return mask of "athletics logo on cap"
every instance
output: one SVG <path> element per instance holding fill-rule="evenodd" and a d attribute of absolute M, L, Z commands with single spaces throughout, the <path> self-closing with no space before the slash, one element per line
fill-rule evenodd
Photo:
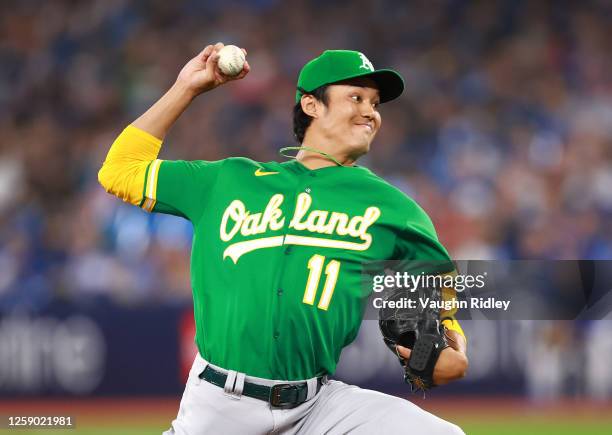
<path fill-rule="evenodd" d="M 380 93 L 380 103 L 386 102 L 398 97 L 404 89 L 404 84 L 401 75 L 394 70 L 388 69 L 375 70 L 373 65 L 363 53 L 351 50 L 326 50 L 318 57 L 308 62 L 300 72 L 296 88 L 295 103 L 299 102 L 304 93 L 309 93 L 322 86 L 341 82 L 350 79 L 361 77 L 370 78 L 376 82 Z"/>
<path fill-rule="evenodd" d="M 363 53 L 359 53 L 359 55 L 362 61 L 362 63 L 359 68 L 362 68 L 370 71 L 374 71 L 374 69 L 373 65 L 369 60 Z"/>

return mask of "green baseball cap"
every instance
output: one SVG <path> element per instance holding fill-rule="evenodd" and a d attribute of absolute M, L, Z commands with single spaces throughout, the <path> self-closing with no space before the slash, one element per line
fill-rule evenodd
<path fill-rule="evenodd" d="M 297 104 L 304 92 L 311 92 L 321 86 L 359 77 L 366 77 L 375 81 L 379 89 L 381 103 L 387 102 L 400 96 L 404 88 L 404 82 L 402 76 L 396 71 L 389 69 L 375 70 L 372 64 L 362 52 L 349 50 L 326 50 L 318 57 L 308 62 L 302 69 L 299 75 L 295 100 Z"/>

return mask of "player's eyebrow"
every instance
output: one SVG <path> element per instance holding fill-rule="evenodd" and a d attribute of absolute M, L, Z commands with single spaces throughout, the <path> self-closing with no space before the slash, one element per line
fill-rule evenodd
<path fill-rule="evenodd" d="M 358 88 L 363 91 L 366 88 L 376 89 L 376 94 L 372 97 L 369 99 L 375 104 L 380 104 L 380 93 L 377 88 L 371 88 L 370 86 L 364 85 L 349 85 Z"/>
<path fill-rule="evenodd" d="M 368 84 L 349 83 L 345 83 L 345 85 L 350 87 L 351 88 L 355 88 L 361 90 L 365 90 L 366 88 L 373 89 L 376 91 L 376 96 L 379 97 L 380 93 L 380 92 L 377 87 L 373 87 Z"/>

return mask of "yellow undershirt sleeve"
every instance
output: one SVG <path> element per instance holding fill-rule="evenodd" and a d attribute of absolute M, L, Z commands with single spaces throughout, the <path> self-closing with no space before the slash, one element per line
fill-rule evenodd
<path fill-rule="evenodd" d="M 98 180 L 107 192 L 119 197 L 124 201 L 141 207 L 148 211 L 152 210 L 155 203 L 155 194 L 158 172 L 161 161 L 156 159 L 161 148 L 162 141 L 148 133 L 129 124 L 114 141 L 98 174 Z"/>
<path fill-rule="evenodd" d="M 442 323 L 447 329 L 452 330 L 457 332 L 461 335 L 467 340 L 466 336 L 459 323 L 454 316 L 457 311 L 457 307 L 453 306 L 450 310 L 442 310 L 440 314 L 440 318 L 443 319 Z M 456 300 L 456 290 L 452 287 L 443 287 L 441 290 L 441 296 L 443 301 L 451 301 Z M 442 276 L 456 276 L 458 272 L 454 271 L 450 273 Z"/>
<path fill-rule="evenodd" d="M 463 330 L 461 326 L 457 320 L 453 317 L 446 317 L 441 322 L 447 329 L 455 331 L 461 335 L 465 338 L 467 343 L 467 339 Z"/>

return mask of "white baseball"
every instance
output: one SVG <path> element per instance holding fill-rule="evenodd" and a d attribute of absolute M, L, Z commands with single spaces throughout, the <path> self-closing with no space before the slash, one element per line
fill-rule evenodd
<path fill-rule="evenodd" d="M 242 71 L 245 60 L 244 52 L 238 47 L 234 45 L 225 45 L 219 52 L 218 67 L 222 73 L 228 76 L 236 76 Z"/>

